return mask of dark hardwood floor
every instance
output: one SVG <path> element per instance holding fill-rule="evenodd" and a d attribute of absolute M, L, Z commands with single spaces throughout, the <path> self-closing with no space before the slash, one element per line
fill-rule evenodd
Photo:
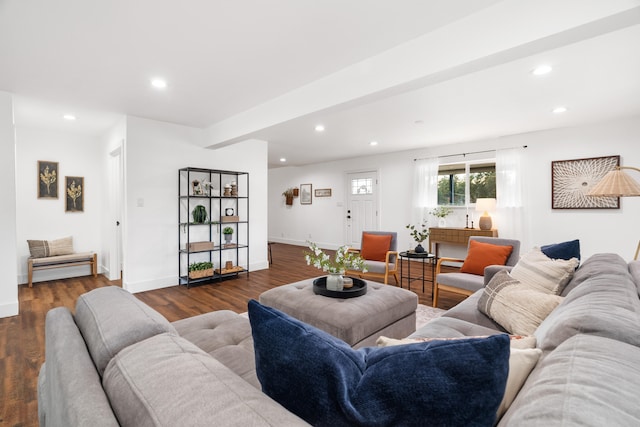
<path fill-rule="evenodd" d="M 25 285 L 19 286 L 20 315 L 0 320 L 0 378 L 2 382 L 0 398 L 0 426 L 37 426 L 37 377 L 40 367 L 45 360 L 44 347 L 44 325 L 46 312 L 54 307 L 67 306 L 73 311 L 78 296 L 95 288 L 113 285 L 120 286 L 120 282 L 111 282 L 101 275 L 96 278 L 90 276 L 36 283 L 30 289 Z M 138 298 L 151 306 L 172 321 L 215 310 L 228 309 L 237 312 L 245 312 L 248 299 L 257 299 L 262 292 L 274 287 L 321 275 L 321 271 L 306 265 L 302 255 L 303 247 L 280 244 L 272 244 L 273 263 L 270 269 L 252 272 L 236 279 L 190 288 L 177 286 L 135 294 Z M 411 282 L 411 290 L 418 294 L 420 304 L 431 305 L 431 282 L 427 282 L 423 294 L 421 280 Z M 462 300 L 461 296 L 442 292 L 439 307 L 447 310 Z M 421 273 L 421 265 L 417 262 L 411 264 L 412 276 Z M 426 267 L 429 281 L 431 269 Z M 407 289 L 406 276 L 402 286 Z"/>

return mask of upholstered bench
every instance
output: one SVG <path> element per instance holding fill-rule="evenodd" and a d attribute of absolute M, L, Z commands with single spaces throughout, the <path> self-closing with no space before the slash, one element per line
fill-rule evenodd
<path fill-rule="evenodd" d="M 359 297 L 346 299 L 334 298 L 317 295 L 313 292 L 313 278 L 271 289 L 261 294 L 259 298 L 260 303 L 277 309 L 327 332 L 354 347 L 375 346 L 376 339 L 381 335 L 394 338 L 403 338 L 415 332 L 416 314 L 418 299 L 416 294 L 407 290 L 375 282 L 367 281 L 367 293 Z"/>
<path fill-rule="evenodd" d="M 57 268 L 87 265 L 91 265 L 91 272 L 94 277 L 97 277 L 97 254 L 92 252 L 85 252 L 83 253 L 76 253 L 64 255 L 43 257 L 39 258 L 30 257 L 27 261 L 28 265 L 28 286 L 32 288 L 33 276 L 34 271 Z"/>

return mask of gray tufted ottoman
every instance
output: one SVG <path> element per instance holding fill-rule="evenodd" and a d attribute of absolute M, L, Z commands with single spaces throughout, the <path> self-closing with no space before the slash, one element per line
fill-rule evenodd
<path fill-rule="evenodd" d="M 367 281 L 367 293 L 359 297 L 346 299 L 332 298 L 314 294 L 313 289 L 313 278 L 269 290 L 261 294 L 259 298 L 260 303 L 280 310 L 304 322 L 312 325 L 341 339 L 355 348 L 374 346 L 377 338 L 381 335 L 394 338 L 404 338 L 415 332 L 416 318 L 415 312 L 418 304 L 417 295 L 407 290 L 388 285 Z"/>

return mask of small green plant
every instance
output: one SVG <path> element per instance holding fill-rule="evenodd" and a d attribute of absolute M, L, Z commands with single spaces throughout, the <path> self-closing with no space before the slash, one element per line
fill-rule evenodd
<path fill-rule="evenodd" d="M 189 266 L 189 271 L 199 271 L 203 270 L 212 269 L 214 265 L 210 262 L 197 262 L 195 263 L 191 263 Z"/>
<path fill-rule="evenodd" d="M 226 235 L 235 233 L 234 232 L 234 229 L 231 227 L 228 226 L 224 228 L 222 232 Z"/>
<path fill-rule="evenodd" d="M 409 224 L 405 227 L 410 230 L 410 234 L 416 242 L 420 244 L 421 243 L 429 237 L 429 232 L 425 224 L 421 225 L 422 229 L 420 230 L 413 225 Z"/>
<path fill-rule="evenodd" d="M 428 212 L 432 215 L 439 218 L 444 218 L 453 212 L 453 209 L 445 206 L 440 206 Z"/>
<path fill-rule="evenodd" d="M 289 188 L 283 192 L 282 195 L 286 197 L 294 197 L 294 188 Z"/>
<path fill-rule="evenodd" d="M 192 212 L 193 219 L 195 224 L 201 224 L 205 222 L 207 218 L 207 214 L 206 209 L 203 205 L 196 205 Z"/>

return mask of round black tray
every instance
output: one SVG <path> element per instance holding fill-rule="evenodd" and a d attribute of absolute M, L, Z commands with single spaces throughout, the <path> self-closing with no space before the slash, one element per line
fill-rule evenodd
<path fill-rule="evenodd" d="M 313 282 L 313 290 L 315 294 L 321 295 L 334 298 L 342 298 L 342 299 L 358 297 L 367 293 L 367 286 L 365 281 L 357 278 L 350 277 L 353 282 L 353 286 L 350 288 L 345 288 L 341 291 L 328 290 L 326 287 L 327 276 L 316 278 Z"/>

